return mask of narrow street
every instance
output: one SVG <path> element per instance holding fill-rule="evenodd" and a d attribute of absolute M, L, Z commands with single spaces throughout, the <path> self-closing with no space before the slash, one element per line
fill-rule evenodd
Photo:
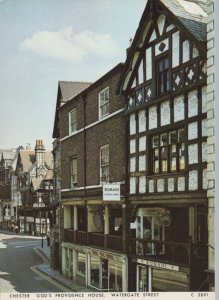
<path fill-rule="evenodd" d="M 26 292 L 32 293 L 43 292 L 59 292 L 64 291 L 58 287 L 60 286 L 54 282 L 48 277 L 41 275 L 35 268 L 35 266 L 43 263 L 44 262 L 40 255 L 33 249 L 41 247 L 41 239 L 38 237 L 26 237 L 18 235 L 14 235 L 2 233 L 0 233 L 0 290 L 2 293 L 7 292 L 5 293 L 17 292 L 21 293 Z"/>

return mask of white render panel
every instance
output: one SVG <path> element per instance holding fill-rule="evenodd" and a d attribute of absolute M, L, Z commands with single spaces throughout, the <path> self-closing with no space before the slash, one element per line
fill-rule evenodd
<path fill-rule="evenodd" d="M 157 128 L 157 107 L 155 106 L 153 106 L 149 108 L 149 129 Z"/>
<path fill-rule="evenodd" d="M 143 132 L 146 131 L 146 117 L 145 110 L 141 110 L 143 111 L 140 111 L 138 115 L 139 125 L 139 132 Z"/>
<path fill-rule="evenodd" d="M 206 162 L 207 160 L 207 144 L 208 143 L 204 142 L 202 144 L 202 162 Z"/>
<path fill-rule="evenodd" d="M 157 191 L 160 192 L 164 192 L 164 179 L 158 179 L 157 182 Z"/>
<path fill-rule="evenodd" d="M 189 62 L 190 56 L 190 42 L 187 40 L 186 39 L 183 43 L 183 63 L 187 62 L 188 60 Z"/>
<path fill-rule="evenodd" d="M 184 96 L 181 96 L 174 98 L 174 122 L 178 122 L 179 121 L 184 120 L 185 116 L 185 109 L 184 100 Z"/>
<path fill-rule="evenodd" d="M 139 151 L 145 151 L 146 149 L 146 136 L 142 136 L 144 137 L 140 137 L 139 140 Z"/>
<path fill-rule="evenodd" d="M 130 180 L 130 194 L 135 194 L 136 192 L 136 177 L 131 177 Z"/>
<path fill-rule="evenodd" d="M 207 86 L 203 86 L 205 87 L 202 87 L 202 113 L 206 113 L 207 111 Z"/>
<path fill-rule="evenodd" d="M 150 38 L 149 42 L 150 42 L 154 41 L 157 37 L 156 31 L 154 29 L 153 31 Z"/>
<path fill-rule="evenodd" d="M 138 82 L 139 84 L 143 83 L 143 77 L 144 79 L 143 75 L 144 77 L 143 70 L 143 60 L 141 60 L 141 62 L 139 66 L 138 73 Z"/>
<path fill-rule="evenodd" d="M 135 172 L 136 170 L 136 159 L 137 158 L 133 157 L 131 158 L 130 159 L 130 172 Z"/>
<path fill-rule="evenodd" d="M 189 164 L 193 164 L 198 163 L 198 144 L 191 144 L 193 145 L 189 145 L 188 148 Z"/>
<path fill-rule="evenodd" d="M 170 24 L 167 28 L 166 30 L 167 32 L 175 28 L 176 27 L 172 24 Z"/>
<path fill-rule="evenodd" d="M 156 56 L 164 52 L 165 50 L 166 52 L 169 48 L 169 40 L 168 38 L 160 42 L 155 45 L 155 54 Z M 163 50 L 162 52 L 159 48 L 161 44 L 161 43 L 165 44 L 165 46 Z"/>
<path fill-rule="evenodd" d="M 131 114 L 130 117 L 130 135 L 137 133 L 136 132 L 136 121 L 135 114 Z"/>
<path fill-rule="evenodd" d="M 172 50 L 173 48 L 172 53 L 172 66 L 173 68 L 179 65 L 179 31 L 175 32 L 172 36 Z"/>
<path fill-rule="evenodd" d="M 208 185 L 207 170 L 208 169 L 203 169 L 202 180 L 202 187 L 203 189 L 207 189 Z"/>
<path fill-rule="evenodd" d="M 192 57 L 195 58 L 199 56 L 199 52 L 195 45 L 193 43 L 193 52 Z"/>
<path fill-rule="evenodd" d="M 133 139 L 131 140 L 130 141 L 130 154 L 132 154 L 136 152 L 136 141 L 137 140 Z"/>
<path fill-rule="evenodd" d="M 137 87 L 136 86 L 136 77 L 133 81 L 131 88 Z"/>
<path fill-rule="evenodd" d="M 189 174 L 189 190 L 197 190 L 198 188 L 198 171 L 196 170 L 192 170 L 194 171 L 190 171 Z"/>
<path fill-rule="evenodd" d="M 152 78 L 152 52 L 151 47 L 147 49 L 146 50 L 146 80 L 148 80 Z"/>
<path fill-rule="evenodd" d="M 189 124 L 188 127 L 188 140 L 196 139 L 198 136 L 198 124 L 197 122 L 193 122 Z"/>
<path fill-rule="evenodd" d="M 163 33 L 165 23 L 166 19 L 166 16 L 162 14 L 158 17 L 157 23 L 160 35 L 164 34 Z"/>
<path fill-rule="evenodd" d="M 192 117 L 198 115 L 198 101 L 197 90 L 194 90 L 188 93 L 188 117 Z"/>
<path fill-rule="evenodd" d="M 168 101 L 164 101 L 166 102 L 162 102 L 161 105 L 161 126 L 163 126 L 169 124 L 170 124 L 170 102 Z"/>
<path fill-rule="evenodd" d="M 205 119 L 203 120 L 202 121 L 202 136 L 207 136 L 207 120 Z"/>
<path fill-rule="evenodd" d="M 152 179 L 153 180 L 149 180 L 149 193 L 153 193 L 154 191 L 154 180 Z"/>
<path fill-rule="evenodd" d="M 168 192 L 173 192 L 174 190 L 174 178 L 168 178 Z"/>
<path fill-rule="evenodd" d="M 178 177 L 178 186 L 177 184 L 178 191 L 185 191 L 185 177 Z"/>
<path fill-rule="evenodd" d="M 145 193 L 146 191 L 146 176 L 140 176 L 139 179 L 139 193 Z"/>
<path fill-rule="evenodd" d="M 143 155 L 139 156 L 139 171 L 145 171 L 146 169 L 146 155 Z"/>

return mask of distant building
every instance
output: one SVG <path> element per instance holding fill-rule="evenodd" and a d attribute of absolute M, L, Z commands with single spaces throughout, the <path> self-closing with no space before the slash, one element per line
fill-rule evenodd
<path fill-rule="evenodd" d="M 50 203 L 50 191 L 52 194 L 52 189 L 51 180 L 53 180 L 51 171 L 53 170 L 53 157 L 51 152 L 45 150 L 42 140 L 37 140 L 36 143 L 35 150 L 31 150 L 29 146 L 26 150 L 20 150 L 18 154 L 16 169 L 16 173 L 18 182 L 18 191 L 20 195 L 21 206 L 18 211 L 18 220 L 21 232 L 25 232 L 31 234 L 46 234 L 46 232 L 49 228 L 49 222 L 47 205 Z M 48 182 L 46 179 L 49 173 Z M 46 188 L 47 184 L 49 188 Z"/>
<path fill-rule="evenodd" d="M 12 228 L 11 226 L 15 220 L 16 212 L 12 204 L 11 193 L 11 180 L 10 176 L 12 165 L 13 160 L 16 155 L 16 149 L 10 149 L 8 150 L 0 150 L 0 223 L 2 228 L 5 229 Z"/>

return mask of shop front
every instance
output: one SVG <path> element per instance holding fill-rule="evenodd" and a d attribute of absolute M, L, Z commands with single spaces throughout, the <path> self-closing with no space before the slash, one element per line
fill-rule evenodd
<path fill-rule="evenodd" d="M 116 291 L 118 292 L 127 291 L 128 285 L 128 263 L 127 256 L 123 254 L 113 253 L 106 251 L 102 251 L 97 249 L 93 249 L 88 247 L 82 247 L 78 245 L 63 243 L 62 246 L 62 273 L 66 276 L 71 279 L 75 282 L 83 286 L 87 286 L 95 291 L 104 291 L 102 292 Z"/>
<path fill-rule="evenodd" d="M 181 291 L 187 291 L 189 286 L 188 274 L 188 270 L 185 268 L 181 268 L 180 266 L 163 263 L 160 262 L 141 259 L 132 259 L 133 266 L 136 270 L 136 291 L 140 292 L 163 291 L 168 291 L 168 292 L 172 291 L 176 292 Z"/>

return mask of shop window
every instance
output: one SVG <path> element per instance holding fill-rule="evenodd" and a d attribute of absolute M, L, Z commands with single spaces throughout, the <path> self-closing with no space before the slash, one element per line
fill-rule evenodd
<path fill-rule="evenodd" d="M 137 239 L 142 239 L 136 241 L 136 254 L 141 255 L 151 255 L 156 253 L 160 253 L 164 251 L 163 246 L 153 241 L 154 240 L 160 241 L 164 240 L 164 224 L 160 222 L 159 218 L 157 216 L 153 215 L 154 216 L 137 216 L 136 220 L 137 224 L 136 229 L 136 235 Z"/>
<path fill-rule="evenodd" d="M 78 252 L 78 256 L 77 267 L 77 274 L 82 275 L 80 276 L 85 276 L 85 254 L 81 253 Z"/>
<path fill-rule="evenodd" d="M 152 136 L 151 142 L 152 150 L 152 167 L 151 169 L 153 174 L 165 173 L 169 172 L 175 172 L 178 170 L 185 170 L 185 144 L 184 129 L 179 129 L 181 130 L 177 130 L 167 133 L 163 133 L 159 135 Z"/>
<path fill-rule="evenodd" d="M 169 58 L 167 57 L 165 57 L 157 61 L 156 65 L 157 79 L 157 95 L 159 95 L 165 92 L 169 91 L 170 87 L 170 82 L 169 65 Z"/>
<path fill-rule="evenodd" d="M 100 262 L 98 257 L 91 256 L 90 261 L 90 285 L 99 289 L 99 282 L 100 284 L 99 279 L 100 281 L 99 266 Z"/>
<path fill-rule="evenodd" d="M 90 280 L 89 285 L 99 290 L 106 291 L 122 291 L 122 264 L 106 259 L 93 256 L 91 256 L 90 259 Z"/>

